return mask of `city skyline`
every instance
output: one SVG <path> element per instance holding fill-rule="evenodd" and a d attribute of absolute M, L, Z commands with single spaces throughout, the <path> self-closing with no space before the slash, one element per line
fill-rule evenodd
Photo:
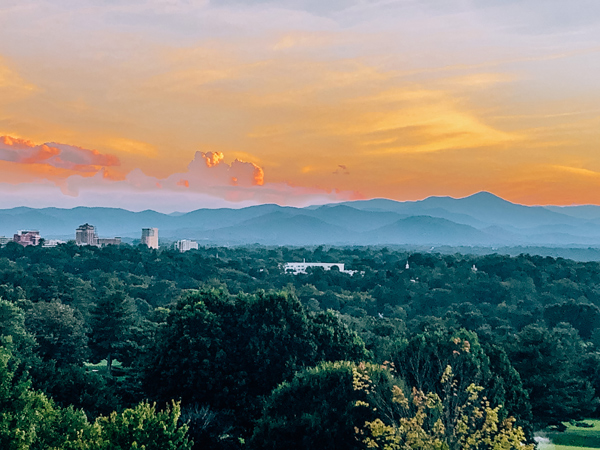
<path fill-rule="evenodd" d="M 299 206 L 381 197 L 404 201 L 436 196 L 464 197 L 483 190 L 520 204 L 600 204 L 600 84 L 596 75 L 600 66 L 600 4 L 591 0 L 577 2 L 414 0 L 316 2 L 309 0 L 276 1 L 130 0 L 121 2 L 9 0 L 0 7 L 0 208 L 19 206 L 116 206 L 132 210 L 189 211 L 205 207 L 240 207 L 265 203 Z"/>

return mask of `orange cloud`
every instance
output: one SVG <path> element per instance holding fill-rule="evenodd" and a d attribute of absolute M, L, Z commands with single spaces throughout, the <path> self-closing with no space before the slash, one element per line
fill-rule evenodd
<path fill-rule="evenodd" d="M 51 147 L 45 144 L 37 146 L 30 141 L 22 139 L 14 138 L 7 136 L 0 136 L 0 158 L 1 160 L 25 164 L 32 164 L 44 162 L 53 157 L 60 155 L 61 151 L 55 147 Z"/>
<path fill-rule="evenodd" d="M 224 154 L 221 152 L 208 152 L 206 153 L 202 153 L 202 156 L 205 160 L 207 167 L 211 167 L 215 166 L 224 158 Z"/>
<path fill-rule="evenodd" d="M 19 164 L 32 165 L 43 165 L 57 169 L 62 169 L 78 173 L 96 173 L 104 167 L 112 167 L 121 165 L 118 157 L 108 154 L 102 154 L 96 150 L 91 150 L 64 144 L 52 143 L 37 145 L 28 140 L 6 136 L 0 136 L 0 160 Z"/>
<path fill-rule="evenodd" d="M 264 203 L 290 204 L 302 206 L 361 198 L 363 196 L 355 191 L 329 190 L 292 186 L 286 183 L 265 183 L 263 169 L 257 164 L 236 159 L 230 164 L 226 163 L 224 153 L 196 152 L 194 159 L 188 166 L 188 170 L 180 173 L 174 173 L 164 179 L 146 175 L 141 169 L 134 169 L 123 178 L 115 178 L 107 168 L 103 168 L 92 177 L 82 173 L 63 179 L 53 180 L 65 196 L 84 198 L 92 198 L 96 202 L 102 199 L 127 198 L 130 203 L 121 205 L 138 209 L 142 204 L 152 208 L 159 208 L 152 203 L 152 198 L 170 199 L 169 208 L 182 210 L 189 209 L 190 205 L 213 205 L 217 201 L 232 202 L 245 205 Z M 58 171 L 64 169 L 51 168 Z M 210 165 L 205 162 L 210 161 Z"/>
<path fill-rule="evenodd" d="M 191 188 L 202 189 L 208 186 L 225 186 L 232 185 L 245 187 L 254 186 L 262 186 L 264 183 L 264 172 L 262 168 L 251 162 L 246 162 L 236 158 L 230 165 L 223 161 L 225 155 L 221 152 L 196 152 L 194 160 L 189 164 L 187 173 L 173 175 L 169 178 L 177 178 L 185 175 Z"/>

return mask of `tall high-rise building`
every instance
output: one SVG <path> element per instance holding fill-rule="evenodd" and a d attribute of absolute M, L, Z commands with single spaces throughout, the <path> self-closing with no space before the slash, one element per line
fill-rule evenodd
<path fill-rule="evenodd" d="M 95 231 L 95 227 L 87 223 L 80 226 L 76 229 L 76 245 L 89 245 L 94 246 L 98 245 L 98 238 Z"/>
<path fill-rule="evenodd" d="M 145 245 L 150 248 L 158 249 L 158 228 L 143 228 L 141 238 L 141 244 Z"/>

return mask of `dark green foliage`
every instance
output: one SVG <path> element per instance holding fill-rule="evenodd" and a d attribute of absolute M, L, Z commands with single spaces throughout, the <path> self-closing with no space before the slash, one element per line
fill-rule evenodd
<path fill-rule="evenodd" d="M 350 330 L 344 323 L 340 321 L 338 315 L 332 311 L 327 311 L 310 316 L 310 330 L 316 343 L 317 349 L 314 361 L 337 361 L 341 360 L 358 361 L 363 361 L 371 359 L 371 355 L 366 351 L 364 343 L 356 333 Z"/>
<path fill-rule="evenodd" d="M 53 402 L 44 395 L 31 389 L 29 382 L 15 377 L 9 363 L 12 356 L 9 350 L 0 346 L 0 448 L 8 450 L 46 450 L 50 448 L 63 449 L 68 449 L 67 441 L 77 439 L 80 431 L 90 429 L 84 412 L 75 410 L 71 407 L 63 409 L 56 407 Z"/>
<path fill-rule="evenodd" d="M 496 344 L 488 344 L 483 346 L 484 351 L 489 360 L 490 378 L 485 381 L 486 394 L 492 405 L 503 405 L 500 411 L 499 418 L 503 420 L 508 417 L 514 417 L 523 429 L 529 441 L 533 439 L 534 426 L 531 406 L 528 393 L 524 386 L 520 375 L 511 363 L 505 350 L 500 346 Z"/>
<path fill-rule="evenodd" d="M 239 423 L 247 427 L 252 419 L 257 417 L 261 408 L 261 399 L 283 380 L 290 379 L 296 371 L 325 359 L 363 359 L 368 356 L 360 339 L 346 328 L 333 314 L 317 315 L 314 320 L 307 316 L 297 299 L 285 293 L 263 293 L 233 297 L 221 291 L 212 290 L 189 295 L 178 303 L 169 313 L 165 326 L 159 330 L 151 356 L 144 370 L 144 388 L 151 397 L 159 399 L 180 398 L 187 404 L 206 404 L 219 411 L 232 410 L 238 418 Z"/>
<path fill-rule="evenodd" d="M 37 344 L 37 354 L 45 361 L 55 361 L 59 366 L 72 364 L 81 366 L 87 358 L 88 348 L 84 322 L 80 313 L 69 306 L 58 302 L 39 302 L 32 305 L 26 315 L 25 324 L 28 331 L 35 337 Z"/>
<path fill-rule="evenodd" d="M 330 449 L 349 450 L 366 448 L 356 437 L 355 428 L 363 426 L 366 421 L 372 420 L 377 416 L 372 409 L 356 403 L 367 399 L 364 391 L 355 390 L 353 383 L 353 370 L 357 365 L 349 362 L 336 362 L 334 363 L 323 363 L 316 367 L 299 372 L 291 381 L 283 383 L 276 388 L 266 402 L 263 414 L 256 427 L 250 444 L 252 449 L 279 450 L 295 450 Z M 391 398 L 391 384 L 380 383 L 380 394 Z M 380 368 L 369 365 L 369 372 L 375 377 L 383 375 Z"/>
<path fill-rule="evenodd" d="M 194 444 L 192 449 L 211 450 L 243 450 L 245 441 L 237 436 L 236 417 L 229 411 L 216 411 L 205 405 L 201 406 L 194 404 L 183 408 L 182 411 L 181 421 L 187 424 L 188 428 L 188 435 Z"/>
<path fill-rule="evenodd" d="M 179 405 L 174 403 L 162 411 L 157 411 L 155 406 L 144 402 L 119 414 L 115 412 L 105 417 L 99 417 L 93 424 L 89 423 L 85 414 L 71 407 L 63 408 L 57 407 L 51 399 L 32 389 L 27 381 L 16 379 L 8 364 L 11 357 L 10 350 L 0 346 L 0 447 L 4 450 L 46 450 L 50 449 L 73 450 L 127 450 L 136 448 L 150 450 L 190 450 L 192 445 L 187 436 L 187 426 L 179 423 L 180 409 Z"/>
<path fill-rule="evenodd" d="M 16 305 L 4 300 L 0 298 L 0 346 L 3 346 L 9 350 L 12 356 L 9 363 L 17 378 L 22 378 L 33 367 L 40 365 L 40 358 L 35 352 L 36 343 L 34 337 L 25 329 L 25 316 L 23 310 Z"/>
<path fill-rule="evenodd" d="M 470 383 L 482 384 L 491 377 L 489 361 L 482 348 L 475 333 L 464 330 L 444 330 L 426 331 L 419 334 L 407 341 L 399 342 L 395 353 L 392 358 L 399 375 L 406 380 L 408 385 L 424 392 L 441 392 L 440 381 L 445 370 L 448 365 L 452 366 L 456 379 L 459 384 L 459 391 L 463 391 Z"/>
<path fill-rule="evenodd" d="M 20 381 L 52 398 L 55 406 L 75 405 L 93 417 L 139 404 L 142 399 L 166 401 L 182 398 L 185 410 L 208 408 L 214 419 L 205 427 L 199 414 L 188 416 L 204 448 L 237 448 L 243 445 L 237 437 L 247 437 L 273 387 L 323 360 L 396 361 L 398 373 L 413 385 L 433 386 L 443 363 L 452 363 L 459 381 L 462 373 L 472 374 L 485 388 L 492 402 L 505 404 L 501 413 L 516 416 L 524 427 L 530 426 L 529 402 L 537 425 L 598 413 L 596 408 L 600 384 L 600 264 L 525 255 L 510 257 L 502 255 L 473 256 L 432 254 L 382 248 L 269 248 L 254 246 L 239 248 L 202 248 L 194 252 L 155 251 L 127 246 L 98 248 L 68 244 L 49 249 L 8 245 L 0 251 L 0 341 L 13 354 L 7 363 L 15 384 Z M 342 263 L 359 273 L 352 275 L 318 268 L 296 276 L 282 272 L 282 263 L 301 260 Z M 103 366 L 86 367 L 85 360 L 119 360 L 108 374 Z M 473 346 L 468 353 L 454 347 L 455 332 Z M 189 293 L 200 287 L 204 292 L 216 287 L 220 292 Z"/>
<path fill-rule="evenodd" d="M 585 351 L 581 340 L 574 329 L 568 326 L 561 326 L 551 330 L 540 324 L 526 326 L 508 346 L 509 354 L 514 366 L 518 371 L 529 394 L 534 421 L 541 427 L 572 419 L 581 419 L 595 410 L 597 402 L 594 398 L 594 390 L 590 381 L 582 375 Z"/>
<path fill-rule="evenodd" d="M 31 377 L 35 388 L 52 397 L 55 402 L 61 406 L 75 405 L 83 410 L 92 417 L 109 414 L 116 409 L 120 409 L 123 403 L 118 385 L 112 377 L 106 377 L 83 367 L 72 365 L 59 367 L 53 361 L 35 368 L 31 372 Z M 132 400 L 128 405 L 136 402 Z"/>
<path fill-rule="evenodd" d="M 91 324 L 92 329 L 90 339 L 90 349 L 92 352 L 92 361 L 97 362 L 103 359 L 107 359 L 107 366 L 109 374 L 111 374 L 112 364 L 113 358 L 119 354 L 119 350 L 122 348 L 130 329 L 134 322 L 133 309 L 131 301 L 123 291 L 105 288 L 96 305 L 92 313 Z"/>
<path fill-rule="evenodd" d="M 600 325 L 600 308 L 595 305 L 587 303 L 583 303 L 570 299 L 569 301 L 556 304 L 548 305 L 544 311 L 544 317 L 550 327 L 554 327 L 562 322 L 570 323 L 579 333 L 582 338 L 586 339 L 590 339 L 594 330 L 598 329 Z"/>

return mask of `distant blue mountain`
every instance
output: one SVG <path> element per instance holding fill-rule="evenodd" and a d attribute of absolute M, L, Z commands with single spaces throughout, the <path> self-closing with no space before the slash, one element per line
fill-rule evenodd
<path fill-rule="evenodd" d="M 237 209 L 201 209 L 186 213 L 162 214 L 151 210 L 136 212 L 115 208 L 97 208 L 81 207 L 70 209 L 50 208 L 36 209 L 24 207 L 0 210 L 0 236 L 11 236 L 20 229 L 38 229 L 45 238 L 74 239 L 76 227 L 84 223 L 94 224 L 100 237 L 120 236 L 131 239 L 140 238 L 141 228 L 158 227 L 161 240 L 195 239 L 202 243 L 235 245 L 258 243 L 272 245 L 316 245 L 320 244 L 357 245 L 394 245 L 507 246 L 543 245 L 548 246 L 585 246 L 600 247 L 600 207 L 592 205 L 565 207 L 532 207 L 511 203 L 486 191 L 464 198 L 432 197 L 419 201 L 400 202 L 387 199 L 376 199 L 298 208 L 269 204 Z"/>
<path fill-rule="evenodd" d="M 400 244 L 404 245 L 411 244 L 419 245 L 430 244 L 458 246 L 471 245 L 475 246 L 483 245 L 502 244 L 506 241 L 497 239 L 493 236 L 467 225 L 457 223 L 441 218 L 426 216 L 411 216 L 380 228 L 369 234 L 369 238 L 365 239 L 366 243 L 373 244 Z"/>
<path fill-rule="evenodd" d="M 420 201 L 408 202 L 400 202 L 384 199 L 377 199 L 343 203 L 358 209 L 377 211 L 391 211 L 404 214 L 417 215 L 421 214 L 441 217 L 444 213 L 448 215 L 461 215 L 466 219 L 471 218 L 474 223 L 493 225 L 507 225 L 519 228 L 526 228 L 557 223 L 564 224 L 576 224 L 578 219 L 571 215 L 565 214 L 543 207 L 531 207 L 512 203 L 505 200 L 488 192 L 481 192 L 470 196 L 457 199 L 449 197 L 430 197 Z M 598 214 L 600 214 L 600 207 L 598 207 Z"/>

